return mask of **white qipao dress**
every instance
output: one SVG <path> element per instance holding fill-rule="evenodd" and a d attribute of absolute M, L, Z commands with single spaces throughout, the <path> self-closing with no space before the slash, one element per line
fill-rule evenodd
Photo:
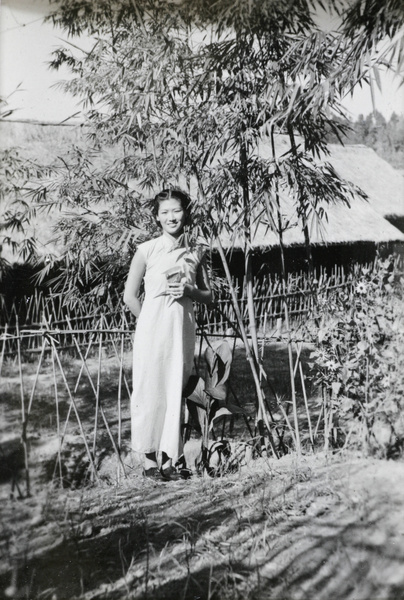
<path fill-rule="evenodd" d="M 133 391 L 131 400 L 132 450 L 144 453 L 157 452 L 164 452 L 176 462 L 182 451 L 182 443 L 180 435 L 182 392 L 192 371 L 195 348 L 195 323 L 192 299 L 186 297 L 176 300 L 165 294 L 167 285 L 167 272 L 178 266 L 182 275 L 189 283 L 194 284 L 197 268 L 202 258 L 203 252 L 201 248 L 189 250 L 183 247 L 177 248 L 167 236 L 162 236 L 139 245 L 138 250 L 143 255 L 146 265 L 144 280 L 145 286 L 145 297 L 136 327 L 133 351 Z"/>

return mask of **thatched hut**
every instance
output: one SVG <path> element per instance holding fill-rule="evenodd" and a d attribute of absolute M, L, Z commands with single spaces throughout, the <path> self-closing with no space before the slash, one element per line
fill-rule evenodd
<path fill-rule="evenodd" d="M 350 207 L 343 205 L 324 205 L 326 216 L 319 227 L 310 230 L 311 251 L 314 265 L 331 268 L 335 265 L 349 266 L 354 263 L 366 263 L 372 261 L 377 253 L 384 255 L 394 252 L 404 255 L 404 176 L 382 159 L 371 149 L 364 146 L 345 146 L 329 144 L 330 156 L 324 157 L 334 168 L 340 177 L 358 186 L 368 197 L 367 202 L 359 197 L 350 202 Z M 285 247 L 286 266 L 289 271 L 304 270 L 307 266 L 304 235 L 293 214 L 293 208 L 290 199 L 284 196 L 281 200 L 281 211 L 289 225 L 283 236 L 283 243 Z M 279 271 L 280 266 L 279 240 L 277 234 L 261 224 L 255 229 L 252 243 L 255 269 L 270 272 Z M 223 234 L 222 239 L 223 246 L 230 252 L 231 268 L 235 274 L 241 275 L 243 271 L 243 262 L 239 255 L 243 242 L 239 237 Z M 279 156 L 289 149 L 289 142 L 285 136 L 278 136 L 276 143 Z M 261 156 L 269 157 L 271 153 L 268 145 L 264 144 L 260 149 Z"/>
<path fill-rule="evenodd" d="M 384 252 L 397 251 L 402 253 L 404 246 L 404 176 L 382 159 L 371 149 L 364 146 L 351 146 L 329 145 L 330 155 L 323 159 L 331 163 L 341 177 L 359 186 L 368 196 L 368 203 L 358 199 L 352 202 L 351 209 L 344 206 L 326 206 L 327 219 L 319 229 L 310 232 L 314 262 L 321 265 L 348 264 L 355 261 L 366 262 L 373 258 L 377 250 Z M 81 127 L 47 127 L 31 123 L 19 124 L 1 121 L 2 147 L 21 146 L 27 154 L 46 159 L 56 155 L 55 144 L 67 150 L 72 143 L 79 144 L 83 142 L 83 133 Z M 279 269 L 279 242 L 275 234 L 260 224 L 253 240 L 253 247 L 256 251 L 255 261 L 258 267 L 263 266 L 270 271 Z M 292 221 L 284 236 L 289 271 L 305 267 L 305 256 L 303 235 L 298 224 Z M 54 242 L 52 229 L 57 216 L 47 215 L 46 219 L 35 218 L 27 232 L 36 237 L 45 252 L 58 251 L 58 244 Z M 241 261 L 236 257 L 243 244 L 240 239 L 231 240 L 230 236 L 222 235 L 224 247 L 234 249 L 232 264 L 235 272 L 242 270 Z M 290 148 L 287 137 L 279 135 L 275 141 L 279 157 Z M 264 141 L 258 152 L 264 157 L 271 157 L 270 145 Z M 294 213 L 287 197 L 282 199 L 282 211 L 287 215 Z M 4 246 L 1 257 L 12 262 L 14 257 L 10 249 Z M 14 233 L 14 238 L 18 241 L 18 233 Z"/>

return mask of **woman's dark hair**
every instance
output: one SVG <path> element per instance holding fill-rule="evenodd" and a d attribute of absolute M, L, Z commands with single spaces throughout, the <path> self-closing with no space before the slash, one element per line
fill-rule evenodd
<path fill-rule="evenodd" d="M 172 189 L 165 189 L 160 192 L 155 196 L 151 202 L 151 210 L 154 217 L 157 218 L 160 203 L 165 200 L 176 199 L 180 202 L 181 206 L 186 214 L 186 224 L 190 224 L 190 210 L 191 200 L 190 196 L 186 193 L 179 189 L 174 188 Z"/>

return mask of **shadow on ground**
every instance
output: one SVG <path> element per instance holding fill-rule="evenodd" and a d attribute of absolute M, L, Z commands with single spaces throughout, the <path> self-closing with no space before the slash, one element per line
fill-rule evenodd
<path fill-rule="evenodd" d="M 404 596 L 404 490 L 401 484 L 404 468 L 402 463 L 366 460 L 344 455 L 343 459 L 315 456 L 297 462 L 291 455 L 278 461 L 254 461 L 237 474 L 218 479 L 197 478 L 184 482 L 153 484 L 140 477 L 137 470 L 117 487 L 104 485 L 81 491 L 52 491 L 43 502 L 40 516 L 32 519 L 33 499 L 13 505 L 14 522 L 6 513 L 2 534 L 2 560 L 4 565 L 0 579 L 0 590 L 25 590 L 28 598 L 147 598 L 172 600 L 277 599 L 358 600 L 400 598 Z"/>

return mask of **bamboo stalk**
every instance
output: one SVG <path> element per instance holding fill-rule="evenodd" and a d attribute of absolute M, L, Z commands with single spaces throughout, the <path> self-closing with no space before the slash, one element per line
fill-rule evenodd
<path fill-rule="evenodd" d="M 311 417 L 309 408 L 305 382 L 303 370 L 301 362 L 299 360 L 299 369 L 304 399 L 307 418 L 309 430 L 309 435 L 312 448 L 313 452 L 314 450 L 314 441 L 312 428 Z"/>
<path fill-rule="evenodd" d="M 289 429 L 296 448 L 297 443 L 295 430 L 290 422 L 290 421 L 287 414 L 280 401 L 281 400 L 277 400 L 277 402 L 279 409 L 280 409 L 285 420 L 285 422 Z"/>
<path fill-rule="evenodd" d="M 28 421 L 32 406 L 34 396 L 39 376 L 39 374 L 45 352 L 46 342 L 46 338 L 43 336 L 41 352 L 37 367 L 34 382 L 31 391 L 28 407 L 26 412 L 25 427 L 24 433 L 25 434 Z"/>
<path fill-rule="evenodd" d="M 1 377 L 2 371 L 4 358 L 5 352 L 6 343 L 7 339 L 7 334 L 8 326 L 6 322 L 4 333 L 2 334 L 3 340 L 1 353 L 0 358 L 0 379 Z"/>
<path fill-rule="evenodd" d="M 100 413 L 104 422 L 104 424 L 106 428 L 114 451 L 118 459 L 118 461 L 122 468 L 125 479 L 127 477 L 125 469 L 124 464 L 121 458 L 120 453 L 113 438 L 105 413 L 102 406 L 100 406 Z"/>
<path fill-rule="evenodd" d="M 329 414 L 327 404 L 327 392 L 325 388 L 323 388 L 323 394 L 324 416 L 324 450 L 328 450 L 329 440 L 329 432 L 328 428 L 329 422 Z"/>
<path fill-rule="evenodd" d="M 329 410 L 329 414 L 327 428 L 327 437 L 326 437 L 324 449 L 327 450 L 329 446 L 331 431 L 332 431 L 333 417 L 334 417 L 333 412 L 333 408 L 332 401 L 331 399 Z"/>
<path fill-rule="evenodd" d="M 98 417 L 100 402 L 100 384 L 101 372 L 102 352 L 102 348 L 103 336 L 100 332 L 98 343 L 98 364 L 97 379 L 95 399 L 96 400 L 95 413 L 95 417 L 93 437 L 93 456 L 95 459 L 96 451 L 96 444 L 98 425 Z M 100 327 L 102 328 L 103 322 L 103 315 L 101 315 L 100 323 Z"/>
<path fill-rule="evenodd" d="M 265 347 L 266 337 L 266 333 L 267 317 L 267 313 L 265 313 L 264 317 L 263 330 L 263 334 L 261 346 L 261 350 L 260 359 L 263 364 L 264 358 Z M 260 380 L 262 375 L 260 373 Z"/>
<path fill-rule="evenodd" d="M 56 417 L 57 430 L 58 442 L 58 455 L 57 462 L 59 469 L 59 474 L 60 484 L 63 489 L 63 477 L 61 457 L 61 445 L 60 426 L 59 403 L 57 382 L 55 360 L 54 353 L 52 350 L 52 365 L 54 384 L 55 401 Z"/>
<path fill-rule="evenodd" d="M 292 351 L 291 326 L 289 316 L 289 309 L 285 296 L 283 303 L 285 322 L 288 339 L 288 359 L 293 411 L 295 431 L 296 451 L 299 457 L 301 453 L 301 447 L 297 407 L 297 401 L 295 385 L 293 359 Z M 278 228 L 277 232 L 281 255 L 282 279 L 282 291 L 286 293 L 288 278 L 286 274 L 285 261 L 285 256 L 283 240 L 283 228 L 278 189 L 276 187 L 275 196 L 277 212 Z M 271 139 L 272 155 L 276 162 L 276 157 L 274 137 L 274 129 L 272 126 L 271 131 Z M 268 198 L 266 195 L 265 202 L 268 219 L 271 220 L 271 213 Z"/>
<path fill-rule="evenodd" d="M 30 298 L 26 300 L 27 311 L 26 312 L 26 323 L 28 323 L 30 318 L 30 313 L 32 312 L 32 308 L 34 304 L 32 300 L 32 295 Z M 36 290 L 35 288 L 35 292 L 36 294 Z"/>
<path fill-rule="evenodd" d="M 118 445 L 119 453 L 121 450 L 121 432 L 122 425 L 121 402 L 122 390 L 123 368 L 124 344 L 124 334 L 121 334 L 120 358 L 120 364 L 118 384 Z"/>
<path fill-rule="evenodd" d="M 236 313 L 238 323 L 240 331 L 246 352 L 246 356 L 250 366 L 254 381 L 258 400 L 258 405 L 262 412 L 262 416 L 269 433 L 270 431 L 270 426 L 265 408 L 264 399 L 257 369 L 251 349 L 249 344 L 244 325 L 235 290 L 232 284 L 232 279 L 228 265 L 220 239 L 218 236 L 217 239 L 218 249 L 227 278 L 233 300 L 233 306 Z M 275 457 L 280 458 L 270 436 L 269 438 L 272 451 Z"/>
<path fill-rule="evenodd" d="M 303 342 L 300 342 L 300 345 L 296 344 L 297 349 L 295 365 L 294 371 L 293 372 L 295 378 L 299 367 L 300 361 L 300 357 L 303 346 Z"/>
<path fill-rule="evenodd" d="M 21 404 L 22 430 L 21 440 L 22 442 L 24 454 L 25 475 L 26 487 L 26 491 L 27 497 L 30 497 L 30 478 L 28 456 L 28 451 L 26 435 L 26 426 L 25 403 L 22 368 L 21 347 L 21 339 L 19 333 L 19 322 L 18 315 L 16 315 L 17 348 L 17 352 L 19 373 Z"/>
<path fill-rule="evenodd" d="M 317 421 L 316 426 L 314 432 L 314 439 L 316 439 L 318 434 L 319 426 L 320 426 L 321 418 L 323 414 L 324 406 L 322 401 L 320 408 L 319 414 L 317 418 Z"/>

